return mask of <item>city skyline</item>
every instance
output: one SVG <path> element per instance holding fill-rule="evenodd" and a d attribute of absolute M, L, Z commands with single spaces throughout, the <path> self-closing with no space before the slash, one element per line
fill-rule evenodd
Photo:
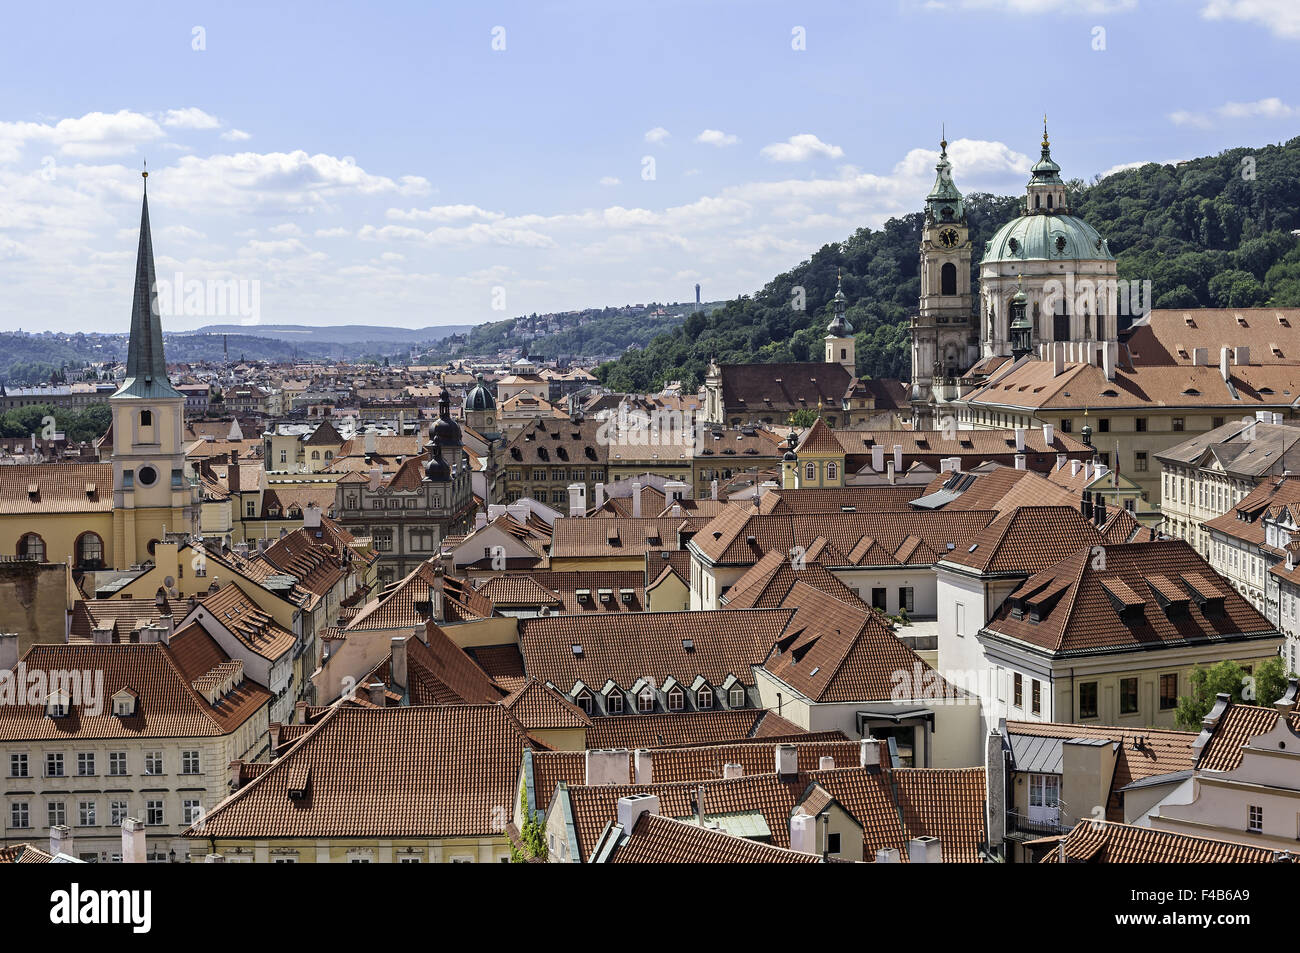
<path fill-rule="evenodd" d="M 609 13 L 581 3 L 433 13 L 402 5 L 348 21 L 304 23 L 278 11 L 157 11 L 121 18 L 88 8 L 38 52 L 21 46 L 15 29 L 0 49 L 31 82 L 0 94 L 0 275 L 11 291 L 0 313 L 4 330 L 127 330 L 126 293 L 141 165 L 148 160 L 160 277 L 258 283 L 261 323 L 442 325 L 651 300 L 689 301 L 697 281 L 710 301 L 752 292 L 823 245 L 921 208 L 945 127 L 956 180 L 963 192 L 1020 193 L 1046 112 L 1062 174 L 1087 180 L 1144 161 L 1172 161 L 1289 139 L 1300 98 L 1279 74 L 1300 38 L 1300 20 L 1286 5 L 1208 0 L 1050 2 L 1046 0 L 904 1 L 878 5 L 869 21 L 844 4 L 745 6 L 725 3 Z M 238 314 L 173 315 L 170 331 L 241 321 Z"/>

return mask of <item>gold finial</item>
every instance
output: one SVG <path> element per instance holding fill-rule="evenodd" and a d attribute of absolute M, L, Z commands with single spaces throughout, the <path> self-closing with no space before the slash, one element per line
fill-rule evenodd
<path fill-rule="evenodd" d="M 1045 113 L 1043 119 L 1043 138 L 1042 145 L 1045 150 L 1049 147 L 1049 140 L 1047 126 L 1047 118 Z"/>
<path fill-rule="evenodd" d="M 147 179 L 148 175 L 147 168 L 147 159 L 143 160 L 142 178 Z"/>
<path fill-rule="evenodd" d="M 947 144 L 946 135 L 946 123 L 941 123 L 941 154 L 946 156 L 946 148 Z"/>

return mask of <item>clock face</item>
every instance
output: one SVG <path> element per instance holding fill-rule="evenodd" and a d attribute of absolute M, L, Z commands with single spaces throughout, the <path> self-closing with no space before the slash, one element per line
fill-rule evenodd
<path fill-rule="evenodd" d="M 949 228 L 944 230 L 939 233 L 939 241 L 942 246 L 948 248 L 953 248 L 959 243 L 959 233 L 954 229 Z"/>

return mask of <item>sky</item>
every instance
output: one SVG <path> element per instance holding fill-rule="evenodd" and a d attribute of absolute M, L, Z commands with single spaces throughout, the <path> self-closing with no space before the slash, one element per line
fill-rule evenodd
<path fill-rule="evenodd" d="M 1018 194 L 1037 155 L 1044 113 L 1064 176 L 1089 179 L 1144 161 L 1171 161 L 1289 140 L 1300 125 L 1300 3 L 1295 0 L 698 0 L 344 4 L 122 3 L 11 5 L 0 45 L 0 330 L 126 331 L 146 160 L 157 278 L 185 290 L 239 287 L 242 297 L 168 295 L 163 306 L 168 331 L 214 323 L 443 325 L 478 323 L 522 314 L 691 298 L 699 281 L 706 301 L 751 293 L 825 244 L 920 208 L 933 180 L 941 129 L 946 129 L 956 184 L 963 190 Z"/>

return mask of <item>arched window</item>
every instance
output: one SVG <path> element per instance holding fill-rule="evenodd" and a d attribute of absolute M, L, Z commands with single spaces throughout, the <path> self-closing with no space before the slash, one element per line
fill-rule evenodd
<path fill-rule="evenodd" d="M 86 532 L 78 536 L 75 547 L 75 560 L 79 569 L 97 569 L 102 567 L 103 561 L 103 540 L 99 535 L 93 532 Z"/>
<path fill-rule="evenodd" d="M 714 703 L 714 695 L 712 689 L 707 685 L 701 687 L 697 693 L 697 707 L 702 710 L 712 708 Z"/>
<path fill-rule="evenodd" d="M 148 409 L 140 410 L 140 427 L 147 427 L 152 426 L 153 422 L 152 417 L 152 411 Z"/>
<path fill-rule="evenodd" d="M 1053 206 L 1053 196 L 1050 194 L 1047 195 L 1046 207 L 1050 210 Z"/>
<path fill-rule="evenodd" d="M 816 463 L 810 462 L 805 465 L 805 480 L 816 480 Z"/>
<path fill-rule="evenodd" d="M 955 264 L 951 262 L 943 263 L 941 270 L 941 294 L 946 295 L 953 295 L 957 294 L 957 269 Z"/>
<path fill-rule="evenodd" d="M 1041 207 L 1041 196 L 1035 194 L 1034 204 L 1036 209 Z"/>
<path fill-rule="evenodd" d="M 17 545 L 17 555 L 39 561 L 45 561 L 46 549 L 43 538 L 35 533 L 27 533 L 20 538 Z"/>
<path fill-rule="evenodd" d="M 667 694 L 668 709 L 671 711 L 681 711 L 684 707 L 684 693 L 679 687 L 675 687 Z"/>
<path fill-rule="evenodd" d="M 313 461 L 317 461 L 321 459 L 320 451 L 314 450 L 312 452 L 312 457 L 311 457 Z"/>
<path fill-rule="evenodd" d="M 326 450 L 324 453 L 324 460 L 332 460 L 334 456 L 333 452 L 330 450 Z"/>
<path fill-rule="evenodd" d="M 826 466 L 827 468 L 827 480 L 836 480 L 838 475 L 838 470 L 837 463 L 833 462 L 828 462 Z"/>
<path fill-rule="evenodd" d="M 638 711 L 641 713 L 649 713 L 653 711 L 654 707 L 654 693 L 651 688 L 647 687 L 642 690 L 638 696 Z"/>

